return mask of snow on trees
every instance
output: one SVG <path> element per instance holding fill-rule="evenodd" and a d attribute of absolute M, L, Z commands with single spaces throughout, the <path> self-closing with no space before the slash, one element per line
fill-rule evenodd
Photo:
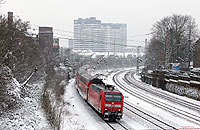
<path fill-rule="evenodd" d="M 190 16 L 186 15 L 181 15 L 173 14 L 175 15 L 165 17 L 161 20 L 157 22 L 154 24 L 152 29 L 153 33 L 153 38 L 152 38 L 148 48 L 148 56 L 149 66 L 154 67 L 152 68 L 157 68 L 160 66 L 164 66 L 165 68 L 168 63 L 181 62 L 187 62 L 191 61 L 192 55 L 191 56 L 191 51 L 193 44 L 197 39 L 199 35 L 196 22 L 195 23 L 195 19 Z M 150 62 L 152 59 L 158 62 L 152 62 L 152 65 Z"/>

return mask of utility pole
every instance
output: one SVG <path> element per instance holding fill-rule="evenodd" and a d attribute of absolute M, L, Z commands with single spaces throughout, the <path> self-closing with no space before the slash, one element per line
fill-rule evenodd
<path fill-rule="evenodd" d="M 190 71 L 190 67 L 191 57 L 191 46 L 190 48 L 191 44 L 191 39 L 189 39 L 188 43 L 189 41 L 188 46 L 189 55 L 188 58 L 188 71 Z"/>
<path fill-rule="evenodd" d="M 189 34 L 188 47 L 189 54 L 188 59 L 188 71 L 190 71 L 190 67 L 191 57 L 191 27 L 189 29 Z M 191 21 L 190 20 L 190 24 L 191 26 Z"/>
<path fill-rule="evenodd" d="M 147 60 L 148 56 L 147 57 L 148 46 L 147 39 L 145 39 L 145 68 L 148 69 L 148 58 Z"/>
<path fill-rule="evenodd" d="M 174 63 L 174 36 L 173 31 L 174 30 L 170 29 L 171 37 L 170 36 L 171 40 L 171 53 L 170 57 L 171 61 L 169 62 Z"/>
<path fill-rule="evenodd" d="M 136 67 L 136 73 L 140 72 L 139 71 L 139 48 L 142 46 L 137 46 L 137 60 L 136 65 L 137 69 Z"/>
<path fill-rule="evenodd" d="M 114 31 L 114 56 L 115 54 L 115 48 L 116 50 L 115 45 L 115 28 Z"/>
<path fill-rule="evenodd" d="M 164 69 L 166 69 L 169 59 L 168 52 L 169 50 L 167 48 L 168 41 L 168 37 L 167 35 L 166 41 L 164 43 L 164 51 L 165 51 L 164 55 L 165 53 L 164 57 L 165 55 L 164 64 Z"/>

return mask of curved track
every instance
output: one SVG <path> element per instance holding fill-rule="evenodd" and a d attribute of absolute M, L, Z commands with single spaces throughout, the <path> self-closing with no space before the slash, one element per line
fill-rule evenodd
<path fill-rule="evenodd" d="M 188 112 L 175 107 L 165 103 L 161 101 L 156 99 L 152 99 L 152 97 L 150 97 L 141 92 L 136 89 L 136 86 L 138 89 L 138 85 L 134 85 L 136 84 L 126 78 L 122 80 L 119 80 L 118 78 L 121 73 L 123 73 L 124 72 L 120 72 L 116 74 L 115 75 L 113 78 L 114 82 L 121 88 L 130 94 L 140 99 L 150 103 L 158 107 L 170 112 L 174 114 L 184 118 L 196 124 L 199 124 L 200 120 L 200 117 L 194 114 L 192 114 Z M 163 124 L 166 125 L 172 129 L 172 128 L 175 129 L 175 127 L 162 121 L 160 121 L 162 125 Z M 130 104 L 126 104 L 129 105 L 130 107 Z M 148 90 L 147 90 L 145 91 L 150 91 Z M 148 118 L 144 117 L 145 118 L 147 119 Z M 153 120 L 152 118 L 151 121 Z"/>
<path fill-rule="evenodd" d="M 154 89 L 152 89 L 144 86 L 147 86 L 147 84 L 140 82 L 135 79 L 133 75 L 135 74 L 132 71 L 131 73 L 127 73 L 125 76 L 125 81 L 130 84 L 131 84 L 132 87 L 138 88 L 145 91 L 150 92 L 150 93 L 159 97 L 163 97 L 162 98 L 170 101 L 177 104 L 184 106 L 188 108 L 196 111 L 200 113 L 200 105 L 190 102 L 187 101 L 179 98 L 177 98 L 173 96 L 167 95 L 163 93 L 161 93 L 157 91 Z M 141 85 L 142 84 L 144 85 Z"/>

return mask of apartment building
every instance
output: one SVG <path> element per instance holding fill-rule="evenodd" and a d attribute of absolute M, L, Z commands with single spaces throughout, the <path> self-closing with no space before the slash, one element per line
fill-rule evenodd
<path fill-rule="evenodd" d="M 126 40 L 127 34 L 126 24 L 120 24 L 106 23 L 102 23 L 101 20 L 98 20 L 94 17 L 89 17 L 91 18 L 82 19 L 84 18 L 79 18 L 76 20 L 74 20 L 74 37 L 73 44 L 73 46 L 71 41 L 70 43 L 70 47 L 73 47 L 73 49 L 78 50 L 91 50 L 95 52 L 105 52 L 109 51 L 116 52 L 123 52 L 126 46 L 127 42 Z"/>

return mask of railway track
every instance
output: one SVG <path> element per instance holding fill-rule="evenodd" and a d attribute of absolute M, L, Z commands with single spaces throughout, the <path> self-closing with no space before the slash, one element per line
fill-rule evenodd
<path fill-rule="evenodd" d="M 148 122 L 149 122 L 154 125 L 159 129 L 169 130 L 176 129 L 176 128 L 169 124 L 164 122 L 163 121 L 158 119 L 143 111 L 126 102 L 124 102 L 125 106 L 123 107 L 132 113 L 145 120 Z"/>
<path fill-rule="evenodd" d="M 111 121 L 113 122 L 109 121 L 105 121 L 106 123 L 111 129 L 116 130 L 130 130 L 118 121 Z"/>
<path fill-rule="evenodd" d="M 170 101 L 174 103 L 178 104 L 182 106 L 184 106 L 188 108 L 196 111 L 200 113 L 200 105 L 190 102 L 187 101 L 182 99 L 167 95 L 163 93 L 161 93 L 155 90 L 148 87 L 143 87 L 147 84 L 143 83 L 142 83 L 136 80 L 133 75 L 134 75 L 133 71 L 132 73 L 129 74 L 129 73 L 125 75 L 125 80 L 128 84 L 129 82 L 131 86 L 136 88 L 136 87 L 140 89 L 151 93 L 152 94 L 162 98 Z M 144 85 L 141 85 L 142 84 Z"/>
<path fill-rule="evenodd" d="M 131 84 L 124 81 L 119 81 L 117 77 L 123 72 L 121 72 L 114 75 L 116 76 L 113 77 L 113 81 L 121 88 L 130 94 L 138 98 L 156 106 L 172 113 L 179 116 L 184 118 L 194 123 L 199 125 L 200 119 L 200 117 L 194 114 L 192 114 L 188 112 L 175 107 L 160 101 L 161 100 L 153 99 L 151 98 L 153 97 L 150 97 L 139 91 L 135 88 L 133 87 L 133 83 Z M 128 86 L 130 87 L 127 87 Z"/>

